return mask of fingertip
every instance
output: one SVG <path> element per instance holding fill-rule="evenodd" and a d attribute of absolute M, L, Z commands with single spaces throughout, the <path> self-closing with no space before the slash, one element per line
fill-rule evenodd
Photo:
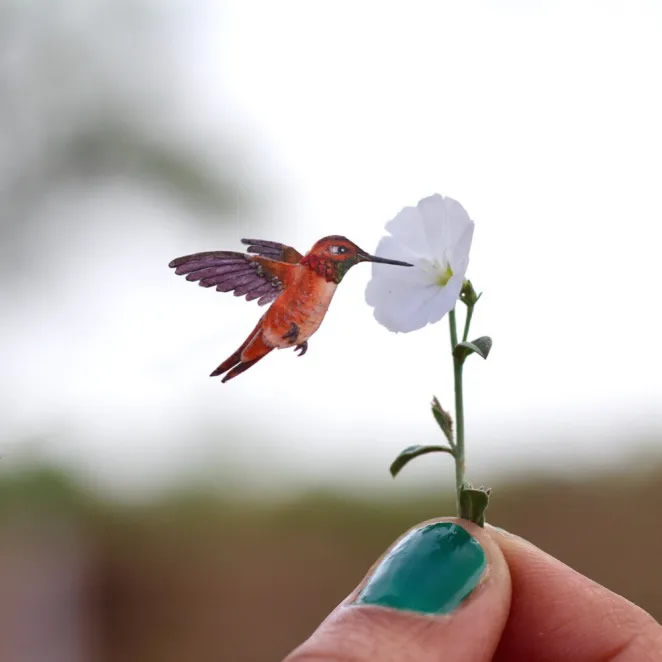
<path fill-rule="evenodd" d="M 444 650 L 449 659 L 477 662 L 491 659 L 506 621 L 510 602 L 510 578 L 507 564 L 499 547 L 484 530 L 469 522 L 449 517 L 425 522 L 409 530 L 387 550 L 343 603 L 336 608 L 309 640 L 288 658 L 289 662 L 321 658 L 363 660 L 390 660 L 415 659 L 421 662 L 438 659 L 439 650 Z"/>
<path fill-rule="evenodd" d="M 662 629 L 649 614 L 629 601 L 586 577 L 516 534 L 489 526 L 489 534 L 501 549 L 510 569 L 513 593 L 510 614 L 498 649 L 494 658 L 495 662 L 524 659 L 540 662 L 570 659 L 580 662 L 601 659 L 618 659 L 623 661 L 653 659 L 640 654 L 645 649 L 655 650 L 662 639 Z"/>

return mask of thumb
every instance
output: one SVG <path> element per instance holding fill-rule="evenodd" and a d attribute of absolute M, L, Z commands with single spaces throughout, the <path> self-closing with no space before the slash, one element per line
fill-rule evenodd
<path fill-rule="evenodd" d="M 350 662 L 408 662 L 429 662 L 452 659 L 457 662 L 487 662 L 493 658 L 509 613 L 511 589 L 509 570 L 501 550 L 482 529 L 464 520 L 443 519 L 425 523 L 411 530 L 390 547 L 361 583 L 325 620 L 311 637 L 286 658 L 286 662 Z"/>

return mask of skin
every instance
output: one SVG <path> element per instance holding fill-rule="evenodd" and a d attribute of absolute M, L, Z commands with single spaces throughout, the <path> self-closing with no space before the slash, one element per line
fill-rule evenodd
<path fill-rule="evenodd" d="M 285 662 L 485 662 L 610 662 L 662 662 L 662 627 L 645 611 L 575 571 L 521 538 L 493 528 L 482 529 L 468 522 L 448 519 L 466 528 L 481 544 L 487 556 L 488 566 L 478 586 L 453 614 L 432 616 L 373 606 L 353 604 L 366 579 L 330 614 L 311 637 L 287 657 Z"/>

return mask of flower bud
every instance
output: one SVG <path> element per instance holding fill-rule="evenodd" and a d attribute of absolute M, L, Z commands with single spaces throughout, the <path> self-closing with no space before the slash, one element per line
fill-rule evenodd
<path fill-rule="evenodd" d="M 463 283 L 459 298 L 465 305 L 469 306 L 473 306 L 479 299 L 482 293 L 477 295 L 470 280 L 466 279 Z"/>

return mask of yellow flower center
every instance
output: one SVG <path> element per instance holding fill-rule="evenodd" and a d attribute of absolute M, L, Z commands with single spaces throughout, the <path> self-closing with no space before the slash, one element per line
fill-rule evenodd
<path fill-rule="evenodd" d="M 453 276 L 453 272 L 449 264 L 447 263 L 445 270 L 438 274 L 436 281 L 436 284 L 442 287 L 446 286 L 446 285 Z"/>
<path fill-rule="evenodd" d="M 429 285 L 437 287 L 445 287 L 454 275 L 454 272 L 450 265 L 450 261 L 444 256 L 443 258 L 430 260 L 430 259 L 423 258 L 417 261 L 417 266 L 425 275 L 425 279 Z"/>

